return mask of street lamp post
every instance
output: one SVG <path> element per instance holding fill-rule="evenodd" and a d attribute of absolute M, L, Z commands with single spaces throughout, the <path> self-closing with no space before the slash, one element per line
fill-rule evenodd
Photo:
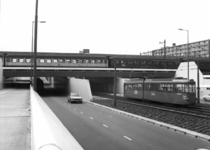
<path fill-rule="evenodd" d="M 183 29 L 178 29 L 181 31 L 187 31 L 187 76 L 189 80 L 189 30 Z"/>
<path fill-rule="evenodd" d="M 113 106 L 116 107 L 116 57 L 114 60 L 114 97 Z"/>
<path fill-rule="evenodd" d="M 198 55 L 197 62 L 197 93 L 198 99 L 197 103 L 199 104 L 200 102 L 200 85 L 199 72 L 199 59 L 200 55 Z"/>
<path fill-rule="evenodd" d="M 33 48 L 34 44 L 33 46 L 34 41 L 33 43 L 34 38 L 33 40 L 34 32 L 34 21 L 32 21 L 32 38 L 31 51 L 31 82 L 32 84 L 33 71 L 32 72 L 33 64 Z M 46 21 L 37 21 L 40 23 L 46 23 Z"/>
<path fill-rule="evenodd" d="M 163 41 L 165 42 L 159 42 L 159 44 L 164 44 L 164 56 L 165 68 L 166 70 L 166 40 Z"/>

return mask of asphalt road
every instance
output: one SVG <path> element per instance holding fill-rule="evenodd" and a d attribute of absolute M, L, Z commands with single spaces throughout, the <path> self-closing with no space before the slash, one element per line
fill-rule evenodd
<path fill-rule="evenodd" d="M 177 132 L 143 121 L 121 114 L 93 105 L 84 102 L 83 104 L 75 103 L 72 104 L 68 103 L 66 97 L 43 97 L 44 100 L 64 125 L 80 144 L 85 150 L 197 150 L 201 148 L 210 148 L 210 142 L 209 142 Z"/>

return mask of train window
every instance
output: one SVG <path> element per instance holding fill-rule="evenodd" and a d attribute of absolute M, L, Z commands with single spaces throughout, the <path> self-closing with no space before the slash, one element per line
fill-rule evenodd
<path fill-rule="evenodd" d="M 154 64 L 159 64 L 159 61 L 154 61 Z"/>
<path fill-rule="evenodd" d="M 65 59 L 66 64 L 67 63 L 70 63 L 70 59 Z"/>
<path fill-rule="evenodd" d="M 24 61 L 24 58 L 20 58 L 19 61 L 21 63 L 25 62 Z"/>
<path fill-rule="evenodd" d="M 57 59 L 53 59 L 53 63 L 58 63 L 58 60 Z"/>
<path fill-rule="evenodd" d="M 59 64 L 60 63 L 63 63 L 63 59 L 58 59 Z"/>
<path fill-rule="evenodd" d="M 82 63 L 82 59 L 78 59 L 78 63 Z"/>
<path fill-rule="evenodd" d="M 133 64 L 133 61 L 128 61 L 128 64 Z"/>
<path fill-rule="evenodd" d="M 85 63 L 89 63 L 90 61 L 86 59 L 85 58 Z"/>
<path fill-rule="evenodd" d="M 139 64 L 139 61 L 135 60 L 134 63 L 135 64 Z"/>
<path fill-rule="evenodd" d="M 51 63 L 51 59 L 47 59 L 47 63 Z"/>
<path fill-rule="evenodd" d="M 32 62 L 31 61 L 31 59 L 27 58 L 26 61 L 28 63 Z"/>
<path fill-rule="evenodd" d="M 101 63 L 101 60 L 97 59 L 96 62 L 96 63 L 100 64 L 98 63 Z"/>
<path fill-rule="evenodd" d="M 70 60 L 73 62 L 71 63 L 76 63 L 78 62 L 74 59 Z"/>
<path fill-rule="evenodd" d="M 40 63 L 44 63 L 46 61 L 44 59 L 40 59 Z"/>
<path fill-rule="evenodd" d="M 176 90 L 176 92 L 183 92 L 183 85 L 181 84 L 176 84 L 176 88 L 175 86 Z"/>
<path fill-rule="evenodd" d="M 152 61 L 148 61 L 148 64 L 152 64 Z"/>
<path fill-rule="evenodd" d="M 146 61 L 141 61 L 141 64 L 146 64 Z"/>
<path fill-rule="evenodd" d="M 12 61 L 13 62 L 17 62 L 17 58 L 13 58 Z"/>
<path fill-rule="evenodd" d="M 53 59 L 53 63 L 58 63 L 58 60 L 57 59 Z"/>
<path fill-rule="evenodd" d="M 116 60 L 116 63 L 119 63 L 119 60 Z"/>
<path fill-rule="evenodd" d="M 91 63 L 95 64 L 96 62 L 96 61 L 92 59 L 91 62 Z"/>

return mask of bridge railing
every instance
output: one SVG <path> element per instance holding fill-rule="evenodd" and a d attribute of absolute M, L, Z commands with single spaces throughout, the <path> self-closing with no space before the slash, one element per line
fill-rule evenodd
<path fill-rule="evenodd" d="M 34 91 L 32 87 L 30 89 L 31 110 L 31 149 L 34 150 L 84 150 L 76 140 L 69 132 L 61 122 L 51 110 L 38 94 Z"/>

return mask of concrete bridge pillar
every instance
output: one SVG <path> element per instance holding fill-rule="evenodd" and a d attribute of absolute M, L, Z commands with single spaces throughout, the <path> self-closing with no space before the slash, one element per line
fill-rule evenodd
<path fill-rule="evenodd" d="M 1 57 L 0 59 L 0 89 L 4 88 L 3 87 L 3 63 Z"/>

